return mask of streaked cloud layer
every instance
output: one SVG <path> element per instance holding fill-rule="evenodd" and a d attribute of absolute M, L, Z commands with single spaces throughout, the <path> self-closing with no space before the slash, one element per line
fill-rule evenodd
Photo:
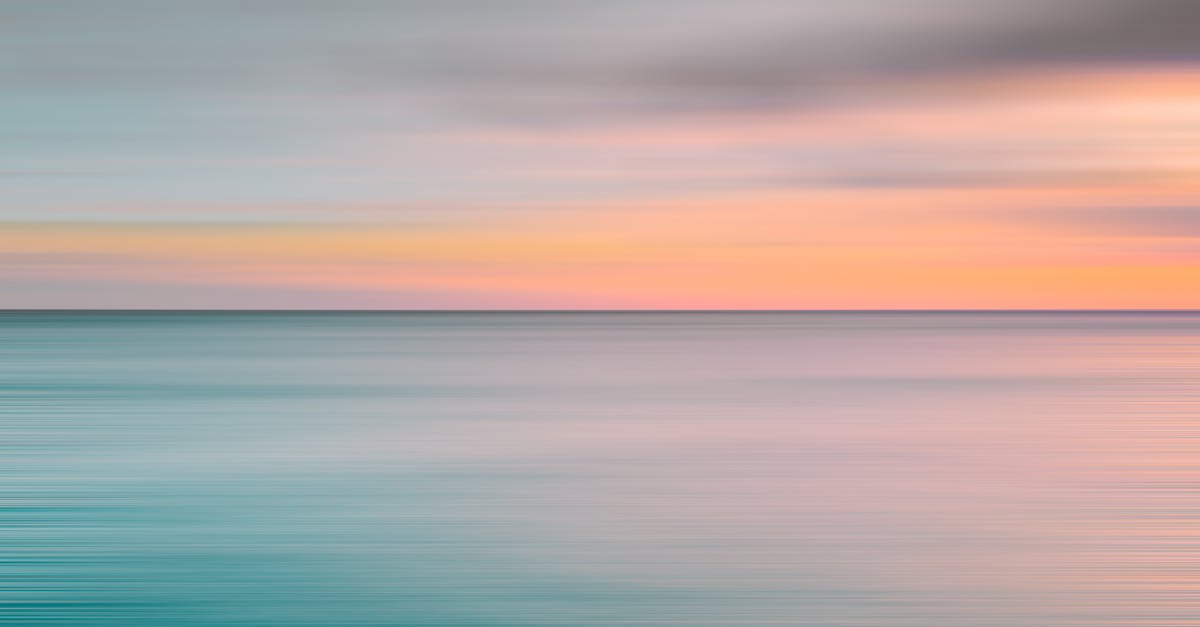
<path fill-rule="evenodd" d="M 16 0 L 0 5 L 0 138 L 8 149 L 0 152 L 0 271 L 6 307 L 748 307 L 1091 307 L 1200 308 L 1200 213 L 1200 6 L 1189 0 L 860 0 L 826 4 L 771 0 L 657 0 L 598 3 L 558 0 L 37 2 Z"/>

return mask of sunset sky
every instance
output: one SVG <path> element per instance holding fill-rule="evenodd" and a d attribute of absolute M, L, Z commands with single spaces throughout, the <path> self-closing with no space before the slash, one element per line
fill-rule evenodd
<path fill-rule="evenodd" d="M 1183 0 L 306 0 L 4 0 L 0 16 L 0 308 L 732 308 L 1200 308 L 1200 2 Z"/>

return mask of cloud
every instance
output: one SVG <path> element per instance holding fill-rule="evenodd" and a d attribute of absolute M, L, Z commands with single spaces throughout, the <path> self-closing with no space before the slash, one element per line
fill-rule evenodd
<path fill-rule="evenodd" d="M 1200 5 L 1192 0 L 1128 0 L 1092 2 L 1082 0 L 1062 5 L 1073 10 L 1059 14 L 1058 19 L 1040 24 L 1030 24 L 982 42 L 974 47 L 979 59 L 1013 63 L 1157 61 L 1195 62 L 1200 59 Z"/>
<path fill-rule="evenodd" d="M 1042 210 L 1036 214 L 1038 219 L 1075 228 L 1081 228 L 1109 235 L 1123 235 L 1133 237 L 1161 237 L 1200 238 L 1200 206 L 1130 206 L 1126 207 L 1098 207 Z"/>
<path fill-rule="evenodd" d="M 377 42 L 374 46 L 339 46 L 331 49 L 347 79 L 381 92 L 400 89 L 453 111 L 494 121 L 560 125 L 618 117 L 782 110 L 905 86 L 908 81 L 994 70 L 1067 64 L 1179 61 L 1200 57 L 1200 4 L 1176 0 L 1018 0 L 1002 3 L 961 0 L 862 0 L 836 3 L 798 3 L 790 1 L 661 0 L 648 2 L 617 2 L 598 8 L 536 12 L 519 21 L 497 20 L 480 29 L 474 17 L 442 18 L 438 37 L 410 49 Z"/>
<path fill-rule="evenodd" d="M 488 291 L 483 289 L 470 290 L 442 289 L 359 289 L 355 287 L 321 286 L 255 285 L 194 281 L 186 282 L 140 278 L 58 278 L 6 279 L 0 309 L 218 309 L 230 307 L 241 309 L 445 309 L 514 308 L 554 304 L 553 295 Z"/>
<path fill-rule="evenodd" d="M 784 0 L 619 0 L 603 3 L 570 0 L 332 1 L 211 0 L 204 2 L 30 2 L 8 2 L 0 11 L 12 55 L 0 65 L 0 74 L 11 82 L 35 86 L 198 91 L 231 94 L 320 94 L 337 99 L 349 93 L 372 93 L 398 118 L 417 114 L 543 124 L 565 124 L 622 116 L 792 108 L 863 87 L 871 88 L 936 74 L 974 72 L 998 67 L 1072 63 L 1179 60 L 1200 58 L 1200 4 L 1190 0 L 849 0 L 833 3 Z"/>
<path fill-rule="evenodd" d="M 80 266 L 93 268 L 98 267 L 151 264 L 158 265 L 178 262 L 170 259 L 148 259 L 131 254 L 93 253 L 85 252 L 53 251 L 12 252 L 0 251 L 0 276 L 11 275 L 15 269 L 20 273 L 31 273 L 49 268 L 58 269 Z"/>

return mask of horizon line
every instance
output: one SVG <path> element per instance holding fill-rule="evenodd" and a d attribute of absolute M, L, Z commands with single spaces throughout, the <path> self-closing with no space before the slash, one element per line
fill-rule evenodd
<path fill-rule="evenodd" d="M 530 308 L 510 309 L 488 308 L 413 309 L 353 308 L 0 308 L 0 313 L 336 313 L 441 314 L 464 313 L 507 313 L 511 314 L 530 313 L 1200 313 L 1200 309 L 1132 308 L 909 308 L 738 308 L 704 309 L 682 308 L 678 309 L 660 308 L 639 309 L 631 308 Z"/>

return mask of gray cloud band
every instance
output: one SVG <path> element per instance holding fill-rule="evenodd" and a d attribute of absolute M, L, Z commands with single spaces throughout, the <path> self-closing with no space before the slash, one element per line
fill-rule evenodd
<path fill-rule="evenodd" d="M 52 85 L 110 84 L 144 89 L 324 93 L 366 92 L 392 100 L 394 105 L 527 123 L 570 123 L 625 116 L 793 108 L 859 84 L 882 85 L 921 76 L 1043 64 L 1200 60 L 1200 3 L 1190 0 L 1015 0 L 1001 4 L 971 0 L 861 0 L 836 3 L 801 3 L 779 0 L 619 0 L 608 4 L 527 0 L 354 2 L 252 2 L 106 3 L 103 15 L 89 3 L 56 3 L 53 13 L 44 3 L 15 2 L 0 11 L 9 24 L 9 48 L 18 53 L 0 66 L 0 76 L 15 84 Z"/>

